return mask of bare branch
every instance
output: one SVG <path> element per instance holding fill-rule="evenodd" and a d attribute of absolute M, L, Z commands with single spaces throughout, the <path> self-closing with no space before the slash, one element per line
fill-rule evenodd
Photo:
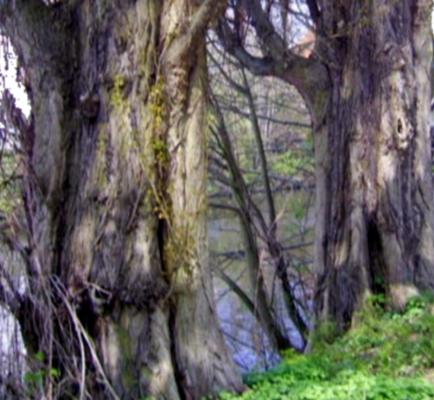
<path fill-rule="evenodd" d="M 308 6 L 311 17 L 314 23 L 317 24 L 320 18 L 321 14 L 316 0 L 306 0 L 306 2 Z"/>
<path fill-rule="evenodd" d="M 241 7 L 250 18 L 250 23 L 255 31 L 260 43 L 263 57 L 255 57 L 247 51 L 235 29 L 231 28 L 227 20 L 221 20 L 216 31 L 225 49 L 255 75 L 262 76 L 275 76 L 295 86 L 311 107 L 314 103 L 318 92 L 328 87 L 328 76 L 325 66 L 315 57 L 306 58 L 298 55 L 289 49 L 285 41 L 278 33 L 264 10 L 259 0 L 240 0 L 236 3 L 236 7 Z"/>
<path fill-rule="evenodd" d="M 251 71 L 254 75 L 261 76 L 279 76 L 276 70 L 276 65 L 270 57 L 256 57 L 250 54 L 243 46 L 238 36 L 230 27 L 226 21 L 222 20 L 216 30 L 218 36 L 226 50 L 242 64 Z"/>
<path fill-rule="evenodd" d="M 226 4 L 226 0 L 205 0 L 200 6 L 193 16 L 189 28 L 186 33 L 177 39 L 173 44 L 168 53 L 168 61 L 178 60 L 187 54 L 202 35 L 204 35 L 206 30 L 210 23 L 219 17 L 224 11 Z"/>

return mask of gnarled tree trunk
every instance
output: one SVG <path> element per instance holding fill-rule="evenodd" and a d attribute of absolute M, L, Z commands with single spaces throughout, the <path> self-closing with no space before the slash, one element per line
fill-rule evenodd
<path fill-rule="evenodd" d="M 1 7 L 2 27 L 14 44 L 26 73 L 32 105 L 32 125 L 26 140 L 28 174 L 24 188 L 30 243 L 29 267 L 32 297 L 37 301 L 29 303 L 37 326 L 30 325 L 22 313 L 20 320 L 30 348 L 48 353 L 48 367 L 58 368 L 68 378 L 65 390 L 80 397 L 137 399 L 146 394 L 168 399 L 197 399 L 223 389 L 241 390 L 241 383 L 218 328 L 207 256 L 205 213 L 206 209 L 206 117 L 205 100 L 206 68 L 204 32 L 211 17 L 217 14 L 222 2 L 209 0 L 200 3 L 188 0 L 165 1 L 153 0 L 121 1 L 65 1 L 49 7 L 39 0 L 4 1 Z M 55 389 L 47 378 L 47 395 Z M 68 337 L 70 349 L 61 348 Z"/>
<path fill-rule="evenodd" d="M 317 120 L 316 145 L 318 176 L 317 200 L 318 210 L 316 260 L 322 273 L 318 286 L 316 305 L 320 320 L 331 319 L 341 328 L 349 327 L 355 311 L 362 307 L 367 294 L 384 294 L 393 307 L 402 308 L 409 297 L 421 291 L 434 289 L 434 260 L 433 205 L 431 177 L 429 125 L 431 42 L 431 10 L 429 1 L 379 1 L 352 2 L 338 7 L 327 1 L 323 2 L 320 29 L 334 37 L 323 55 L 327 58 L 330 83 L 326 113 L 322 120 Z"/>
<path fill-rule="evenodd" d="M 432 2 L 428 0 L 403 0 L 398 1 L 376 0 L 359 1 L 305 0 L 315 29 L 316 46 L 309 58 L 304 58 L 290 49 L 284 35 L 275 26 L 278 20 L 270 17 L 276 2 L 255 0 L 237 0 L 233 3 L 239 18 L 229 23 L 222 21 L 218 33 L 227 50 L 255 74 L 276 76 L 296 87 L 304 98 L 311 112 L 315 141 L 317 210 L 315 259 L 319 276 L 316 299 L 317 319 L 335 321 L 340 329 L 349 328 L 355 312 L 361 308 L 367 295 L 372 293 L 383 294 L 393 307 L 401 308 L 411 296 L 421 291 L 434 289 L 434 229 L 429 136 L 430 72 L 432 52 L 431 13 Z M 264 55 L 249 54 L 240 38 L 245 30 L 244 23 L 251 23 Z"/>

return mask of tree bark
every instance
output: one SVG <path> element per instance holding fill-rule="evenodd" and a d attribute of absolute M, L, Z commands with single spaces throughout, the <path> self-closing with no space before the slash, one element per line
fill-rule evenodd
<path fill-rule="evenodd" d="M 190 0 L 162 1 L 153 0 L 64 2 L 48 8 L 39 0 L 22 0 L 1 4 L 2 27 L 14 44 L 28 79 L 32 108 L 33 130 L 28 140 L 27 163 L 28 169 L 24 189 L 30 242 L 29 271 L 32 279 L 31 292 L 39 308 L 38 330 L 33 332 L 32 349 L 47 352 L 49 363 L 66 374 L 72 359 L 85 359 L 66 389 L 83 397 L 136 399 L 146 395 L 169 399 L 197 399 L 224 389 L 239 391 L 242 387 L 238 373 L 225 347 L 216 318 L 211 278 L 208 266 L 206 238 L 206 106 L 205 102 L 206 64 L 203 34 L 209 20 L 219 9 L 222 2 L 207 0 L 200 5 Z M 70 350 L 61 349 L 67 336 L 70 340 Z M 40 297 L 46 291 L 51 304 Z M 88 375 L 87 382 L 76 376 Z M 44 322 L 48 318 L 48 333 Z"/>
<path fill-rule="evenodd" d="M 327 1 L 322 2 L 321 29 L 334 37 L 326 51 L 318 49 L 326 59 L 330 82 L 326 112 L 316 109 L 317 116 L 323 114 L 324 119 L 316 118 L 317 202 L 316 262 L 321 274 L 317 288 L 316 307 L 319 320 L 332 320 L 342 329 L 350 325 L 356 311 L 362 307 L 368 294 L 383 294 L 393 308 L 402 308 L 410 297 L 421 291 L 434 289 L 433 205 L 430 160 L 429 113 L 430 95 L 430 69 L 432 46 L 430 33 L 431 10 L 429 1 L 411 1 L 389 2 L 379 1 L 353 2 L 338 7 Z"/>
<path fill-rule="evenodd" d="M 347 329 L 369 294 L 383 294 L 391 307 L 402 308 L 410 296 L 434 288 L 434 249 L 432 185 L 431 181 L 429 125 L 431 42 L 431 2 L 427 0 L 407 0 L 391 2 L 383 0 L 355 1 L 309 0 L 307 4 L 316 28 L 316 47 L 309 59 L 301 57 L 290 50 L 258 0 L 239 0 L 233 3 L 248 15 L 261 47 L 262 56 L 252 55 L 243 46 L 240 35 L 246 29 L 221 22 L 218 33 L 226 49 L 256 75 L 278 77 L 299 89 L 310 110 L 314 132 L 316 167 L 316 241 L 315 258 L 319 278 L 315 303 L 318 322 L 331 319 L 341 329 Z"/>

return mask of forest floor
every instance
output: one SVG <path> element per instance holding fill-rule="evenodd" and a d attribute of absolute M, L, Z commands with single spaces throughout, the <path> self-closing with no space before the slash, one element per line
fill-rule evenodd
<path fill-rule="evenodd" d="M 374 297 L 363 313 L 358 316 L 356 326 L 346 335 L 336 338 L 336 333 L 332 326 L 323 326 L 313 340 L 313 351 L 305 356 L 289 351 L 284 354 L 284 359 L 279 366 L 265 373 L 251 373 L 244 378 L 249 390 L 239 396 L 226 393 L 221 395 L 221 400 L 278 400 L 282 399 L 301 400 L 434 400 L 434 302 L 432 296 L 422 296 L 411 300 L 404 312 L 400 313 L 384 312 L 382 299 Z"/>

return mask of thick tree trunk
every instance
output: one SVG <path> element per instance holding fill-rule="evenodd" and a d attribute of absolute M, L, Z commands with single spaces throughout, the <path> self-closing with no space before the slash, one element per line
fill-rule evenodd
<path fill-rule="evenodd" d="M 236 0 L 233 6 L 240 15 L 247 14 L 262 50 L 263 58 L 249 53 L 240 37 L 240 33 L 246 31 L 243 20 L 220 23 L 218 33 L 226 49 L 257 76 L 277 76 L 297 88 L 305 100 L 311 112 L 315 138 L 317 199 L 316 244 L 316 263 L 320 277 L 317 288 L 316 307 L 319 320 L 334 320 L 341 329 L 350 326 L 355 312 L 362 307 L 366 296 L 371 293 L 384 294 L 392 307 L 402 308 L 409 297 L 421 291 L 434 289 L 434 239 L 429 127 L 428 115 L 430 99 L 430 66 L 432 54 L 431 0 L 368 0 L 364 1 L 308 0 L 306 4 L 316 29 L 316 46 L 310 57 L 305 58 L 291 51 L 261 0 Z"/>
<path fill-rule="evenodd" d="M 318 286 L 316 307 L 320 320 L 334 320 L 341 329 L 350 326 L 355 312 L 363 306 L 367 294 L 384 294 L 393 307 L 402 308 L 410 296 L 422 290 L 434 289 L 434 260 L 433 205 L 431 177 L 429 125 L 431 42 L 431 16 L 430 1 L 406 1 L 392 2 L 377 0 L 350 3 L 337 7 L 334 2 L 322 1 L 322 31 L 335 38 L 322 56 L 327 57 L 330 82 L 327 111 L 316 109 L 317 206 L 316 259 L 321 274 Z"/>
<path fill-rule="evenodd" d="M 197 399 L 223 389 L 241 390 L 241 383 L 218 328 L 207 256 L 205 213 L 206 209 L 206 168 L 205 101 L 206 69 L 203 14 L 209 1 L 205 1 L 199 10 L 196 2 L 184 0 L 162 2 L 158 0 L 116 1 L 86 1 L 76 5 L 61 4 L 49 9 L 37 0 L 9 2 L 1 11 L 5 30 L 15 45 L 28 78 L 32 104 L 34 133 L 27 144 L 29 175 L 25 183 L 25 196 L 31 241 L 30 270 L 34 278 L 32 289 L 36 296 L 46 289 L 51 292 L 50 333 L 33 335 L 33 349 L 48 352 L 51 364 L 63 370 L 72 356 L 65 350 L 50 354 L 52 346 L 70 336 L 71 353 L 86 360 L 77 371 L 98 378 L 86 388 L 94 398 L 118 397 L 135 399 L 148 394 L 167 399 Z M 79 385 L 80 397 L 86 392 L 78 377 L 67 389 Z M 39 311 L 50 307 L 42 300 Z M 93 341 L 97 353 L 90 350 Z"/>

